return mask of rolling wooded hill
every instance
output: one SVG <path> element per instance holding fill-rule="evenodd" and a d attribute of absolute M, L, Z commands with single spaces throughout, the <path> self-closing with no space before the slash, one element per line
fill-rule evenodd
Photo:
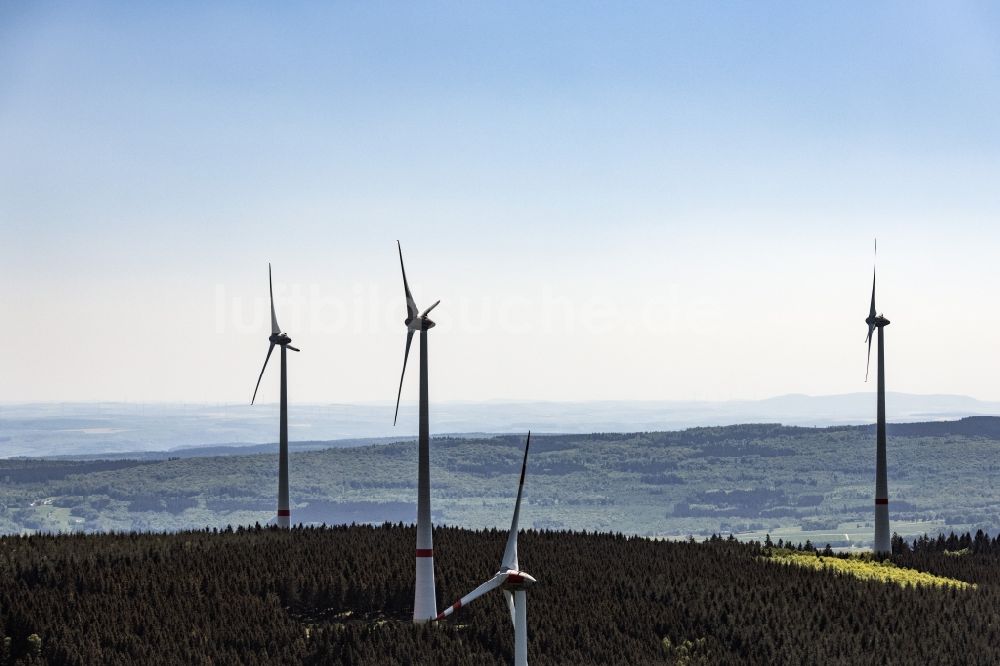
<path fill-rule="evenodd" d="M 464 608 L 445 623 L 421 626 L 411 625 L 414 528 L 388 524 L 329 528 L 251 529 L 153 534 L 62 535 L 0 538 L 0 664 L 217 664 L 508 664 L 512 659 L 513 630 L 501 594 L 492 594 Z M 765 546 L 715 538 L 704 543 L 662 541 L 608 534 L 526 531 L 520 539 L 521 563 L 541 584 L 528 592 L 529 656 L 532 664 L 1000 664 L 1000 543 L 983 536 L 921 541 L 914 549 L 896 542 L 898 564 L 977 584 L 975 588 L 903 587 L 783 563 Z M 439 609 L 494 573 L 505 543 L 504 532 L 436 528 L 435 543 Z"/>
<path fill-rule="evenodd" d="M 577 435 L 538 435 L 534 438 L 525 493 L 525 525 L 537 529 L 618 531 L 649 536 L 730 533 L 830 542 L 835 547 L 864 546 L 871 538 L 875 443 L 873 426 L 810 428 L 755 424 L 676 431 Z M 0 533 L 31 531 L 127 531 L 178 530 L 266 523 L 275 513 L 277 449 L 268 454 L 141 461 L 0 460 Z M 1000 531 L 1000 487 L 993 483 L 1000 468 L 1000 418 L 981 417 L 949 422 L 890 425 L 888 450 L 892 529 L 908 537 L 941 531 Z M 414 522 L 416 513 L 416 445 L 410 441 L 292 453 L 290 463 L 292 521 L 319 524 Z M 438 437 L 431 442 L 432 507 L 435 523 L 477 528 L 503 526 L 509 519 L 524 442 L 523 435 L 487 437 Z"/>

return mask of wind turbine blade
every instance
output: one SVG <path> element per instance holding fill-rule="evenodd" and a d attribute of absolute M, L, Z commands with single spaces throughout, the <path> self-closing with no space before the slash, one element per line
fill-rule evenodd
<path fill-rule="evenodd" d="M 286 348 L 296 352 L 300 352 L 300 349 L 297 348 L 290 345 L 286 345 Z"/>
<path fill-rule="evenodd" d="M 397 239 L 397 246 L 398 248 L 405 293 L 407 304 L 407 321 L 417 316 L 418 309 L 415 303 L 409 288 L 407 280 L 401 252 L 401 245 Z"/>
<path fill-rule="evenodd" d="M 871 345 L 875 326 L 874 321 L 877 317 L 875 298 L 876 276 L 876 269 L 875 262 L 873 259 L 873 282 L 869 315 L 867 321 L 869 327 L 866 341 L 868 344 L 868 358 L 866 368 L 866 383 L 868 378 L 870 369 Z M 875 258 L 877 261 L 877 238 L 875 241 Z"/>
<path fill-rule="evenodd" d="M 873 314 L 869 316 L 869 329 L 866 341 L 868 345 L 868 351 L 866 369 L 866 376 L 865 381 L 867 381 L 869 375 L 871 350 L 873 334 L 875 327 L 874 321 L 875 315 Z M 873 313 L 874 311 L 874 304 L 873 306 Z"/>
<path fill-rule="evenodd" d="M 866 368 L 866 372 L 865 381 L 867 382 L 869 376 L 870 368 L 870 363 L 871 349 L 872 337 L 870 332 L 868 339 L 868 352 Z"/>
<path fill-rule="evenodd" d="M 876 268 L 873 261 L 873 283 L 871 299 L 869 316 L 873 319 L 876 315 L 875 293 L 876 281 Z M 876 258 L 877 256 L 877 245 L 876 247 Z"/>
<path fill-rule="evenodd" d="M 530 430 L 527 436 L 518 490 L 512 522 L 502 562 L 500 567 L 512 570 L 519 570 L 517 544 L 518 525 L 523 486 L 525 477 L 528 452 L 530 445 Z"/>
<path fill-rule="evenodd" d="M 265 369 L 271 354 L 275 346 L 275 343 L 270 343 L 269 349 L 267 354 L 261 371 L 256 385 L 251 404 L 254 404 L 256 394 L 259 388 L 260 383 Z"/>
<path fill-rule="evenodd" d="M 511 617 L 512 624 L 516 624 L 516 615 L 514 601 L 513 597 L 513 593 L 505 589 L 503 591 Z"/>
<path fill-rule="evenodd" d="M 414 332 L 412 329 L 408 329 L 404 355 L 404 359 L 397 397 L 397 401 L 394 419 L 394 427 L 398 418 L 398 412 L 403 382 L 409 352 Z"/>
<path fill-rule="evenodd" d="M 440 304 L 441 300 L 439 300 L 422 312 L 420 316 L 423 317 L 427 316 L 436 306 Z"/>
<path fill-rule="evenodd" d="M 460 608 L 501 585 L 506 581 L 508 575 L 504 572 L 500 572 L 492 578 L 461 598 L 452 605 L 437 615 L 436 620 L 441 620 Z"/>
<path fill-rule="evenodd" d="M 269 262 L 269 283 L 270 301 L 271 323 L 271 332 L 273 336 L 281 333 L 276 317 L 273 294 L 273 286 L 271 274 L 271 266 Z"/>

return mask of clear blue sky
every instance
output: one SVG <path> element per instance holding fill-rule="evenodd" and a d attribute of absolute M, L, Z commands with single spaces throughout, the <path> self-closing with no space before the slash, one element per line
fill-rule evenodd
<path fill-rule="evenodd" d="M 0 352 L 0 401 L 100 399 L 230 401 L 247 400 L 266 347 L 266 263 L 274 262 L 279 320 L 303 349 L 292 367 L 293 400 L 348 402 L 394 399 L 404 335 L 395 239 L 401 238 L 418 304 L 442 298 L 432 339 L 433 397 L 444 399 L 755 398 L 790 392 L 829 393 L 871 389 L 862 382 L 872 236 L 881 239 L 880 307 L 890 319 L 890 388 L 902 391 L 963 393 L 1000 400 L 997 295 L 1000 284 L 1000 7 L 994 3 L 286 3 L 233 3 L 5 3 L 0 6 L 0 305 L 8 339 Z M 276 373 L 261 387 L 265 400 L 277 397 Z"/>

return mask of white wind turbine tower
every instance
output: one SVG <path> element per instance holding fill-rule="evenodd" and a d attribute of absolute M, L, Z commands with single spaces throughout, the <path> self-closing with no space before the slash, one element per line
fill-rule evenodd
<path fill-rule="evenodd" d="M 428 360 L 427 333 L 436 324 L 426 316 L 439 304 L 439 300 L 419 314 L 407 282 L 400 245 L 397 241 L 407 307 L 407 315 L 405 322 L 407 333 L 403 367 L 398 390 L 394 426 L 398 417 L 399 404 L 408 355 L 414 333 L 420 331 L 420 382 L 419 405 L 418 470 L 418 500 L 415 586 L 413 620 L 416 623 L 431 621 L 437 616 L 433 555 L 433 547 L 430 502 L 429 455 Z"/>
<path fill-rule="evenodd" d="M 874 330 L 878 328 L 877 370 L 878 374 L 877 385 L 877 431 L 875 517 L 875 529 L 874 552 L 878 555 L 891 555 L 891 546 L 888 503 L 886 447 L 885 373 L 884 354 L 884 327 L 891 323 L 882 314 L 876 315 L 875 296 L 875 272 L 873 267 L 873 284 L 869 316 L 865 320 L 868 327 L 868 363 L 870 367 L 871 346 Z M 877 257 L 877 240 L 875 248 Z"/>
<path fill-rule="evenodd" d="M 513 517 L 506 547 L 499 570 L 492 578 L 461 598 L 436 617 L 440 620 L 484 594 L 496 588 L 501 588 L 507 601 L 514 627 L 515 639 L 514 666 L 527 666 L 527 635 L 526 590 L 538 581 L 519 567 L 517 544 L 519 513 L 525 476 L 527 458 L 530 445 L 530 431 L 527 438 Z"/>
<path fill-rule="evenodd" d="M 269 263 L 269 284 L 271 315 L 271 334 L 269 338 L 270 346 L 257 382 L 251 403 L 252 405 L 271 354 L 276 345 L 280 346 L 280 406 L 279 429 L 279 468 L 278 503 L 276 524 L 282 528 L 288 528 L 290 524 L 290 514 L 288 480 L 288 439 L 286 349 L 298 352 L 300 350 L 290 345 L 291 339 L 288 335 L 282 332 L 277 322 L 274 305 L 273 290 L 271 279 L 271 267 Z"/>

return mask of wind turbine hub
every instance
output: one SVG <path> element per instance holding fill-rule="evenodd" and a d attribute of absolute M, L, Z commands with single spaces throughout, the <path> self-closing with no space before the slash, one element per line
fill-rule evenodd
<path fill-rule="evenodd" d="M 285 332 L 280 334 L 274 334 L 269 337 L 269 341 L 274 344 L 285 346 L 289 345 L 291 343 L 291 339 Z"/>
<path fill-rule="evenodd" d="M 508 570 L 506 573 L 507 576 L 503 586 L 504 588 L 512 590 L 524 590 L 536 584 L 537 580 L 529 574 L 523 571 Z"/>
<path fill-rule="evenodd" d="M 881 328 L 890 324 L 890 321 L 881 314 L 873 320 L 874 325 Z"/>

